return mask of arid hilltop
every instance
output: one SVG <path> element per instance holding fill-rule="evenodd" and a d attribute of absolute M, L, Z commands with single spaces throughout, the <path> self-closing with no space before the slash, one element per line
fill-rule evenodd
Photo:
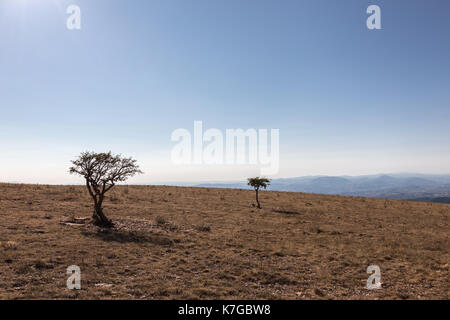
<path fill-rule="evenodd" d="M 7 184 L 0 184 L 0 299 L 7 299 L 288 299 L 449 299 L 450 205 L 433 203 L 266 191 L 260 193 L 261 211 L 254 207 L 254 191 L 245 190 L 150 186 L 118 186 L 108 194 L 104 205 L 105 213 L 116 223 L 113 230 L 97 228 L 81 219 L 92 215 L 92 204 L 85 187 Z M 382 290 L 366 290 L 368 265 L 379 265 L 381 272 Z M 81 268 L 81 290 L 68 290 L 66 268 L 75 264 Z"/>

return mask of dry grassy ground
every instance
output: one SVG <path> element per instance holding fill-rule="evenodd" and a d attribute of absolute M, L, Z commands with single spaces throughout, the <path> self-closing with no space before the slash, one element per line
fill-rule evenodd
<path fill-rule="evenodd" d="M 449 299 L 449 227 L 450 205 L 295 193 L 261 192 L 262 211 L 252 207 L 254 192 L 240 190 L 142 186 L 118 187 L 109 193 L 104 212 L 117 223 L 117 230 L 105 231 L 89 225 L 71 226 L 60 223 L 73 217 L 90 216 L 92 211 L 87 192 L 83 187 L 0 184 L 0 299 L 46 298 L 117 299 L 330 299 Z M 372 264 L 380 265 L 383 289 L 375 291 L 365 289 L 367 277 L 366 268 Z M 82 276 L 82 290 L 67 290 L 66 285 L 66 268 L 70 265 L 80 265 Z"/>

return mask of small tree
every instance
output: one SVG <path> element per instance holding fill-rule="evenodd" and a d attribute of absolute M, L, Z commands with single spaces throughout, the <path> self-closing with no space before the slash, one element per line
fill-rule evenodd
<path fill-rule="evenodd" d="M 105 153 L 83 152 L 76 160 L 71 161 L 73 165 L 69 171 L 72 174 L 79 174 L 85 178 L 88 191 L 94 202 L 94 210 L 93 214 L 94 224 L 105 227 L 109 227 L 113 226 L 112 222 L 104 215 L 102 206 L 106 192 L 113 188 L 117 182 L 122 182 L 135 175 L 144 173 L 139 168 L 134 159 L 130 158 L 125 158 L 120 155 L 112 155 L 111 152 Z"/>
<path fill-rule="evenodd" d="M 258 193 L 260 189 L 261 188 L 262 188 L 266 189 L 270 184 L 270 179 L 260 177 L 257 177 L 253 178 L 248 178 L 248 185 L 253 187 L 254 188 L 256 193 L 256 198 L 257 206 L 260 210 L 261 208 L 261 206 L 259 200 Z"/>

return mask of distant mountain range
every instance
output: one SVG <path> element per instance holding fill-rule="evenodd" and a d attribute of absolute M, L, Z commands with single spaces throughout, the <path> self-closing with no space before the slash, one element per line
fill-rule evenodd
<path fill-rule="evenodd" d="M 292 178 L 274 179 L 268 190 L 311 193 L 382 198 L 450 203 L 450 175 L 405 174 L 381 174 L 377 175 L 351 176 L 309 176 Z M 250 189 L 244 181 L 242 182 L 218 183 L 199 184 L 194 186 L 203 187 L 230 188 Z"/>

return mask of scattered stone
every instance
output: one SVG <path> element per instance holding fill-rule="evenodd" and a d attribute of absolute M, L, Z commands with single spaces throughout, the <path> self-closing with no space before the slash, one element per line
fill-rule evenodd
<path fill-rule="evenodd" d="M 101 283 L 98 283 L 94 285 L 96 286 L 94 287 L 98 287 L 109 288 L 113 286 L 112 284 Z"/>

